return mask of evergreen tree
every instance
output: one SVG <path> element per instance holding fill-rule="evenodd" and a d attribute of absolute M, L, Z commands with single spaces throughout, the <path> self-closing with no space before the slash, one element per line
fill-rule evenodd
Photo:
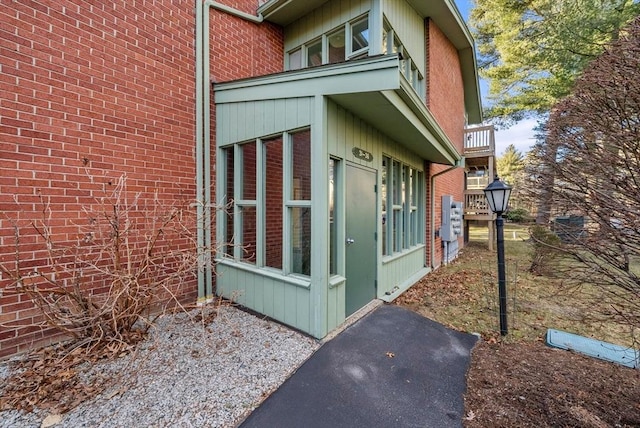
<path fill-rule="evenodd" d="M 497 158 L 496 164 L 499 177 L 508 184 L 512 186 L 517 185 L 518 177 L 524 168 L 524 158 L 521 152 L 515 148 L 514 144 L 510 144 L 505 150 L 502 156 Z"/>
<path fill-rule="evenodd" d="M 487 116 L 507 118 L 518 120 L 528 113 L 546 113 L 561 99 L 568 95 L 575 81 L 587 64 L 602 53 L 607 43 L 617 38 L 620 29 L 640 13 L 640 7 L 637 1 L 631 0 L 477 0 L 469 20 L 479 48 L 481 76 L 490 81 L 489 93 L 491 104 Z"/>

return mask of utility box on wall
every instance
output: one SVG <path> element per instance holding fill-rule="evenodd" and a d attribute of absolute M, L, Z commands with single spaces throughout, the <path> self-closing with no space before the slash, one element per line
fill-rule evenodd
<path fill-rule="evenodd" d="M 450 242 L 457 241 L 458 238 L 462 236 L 462 215 L 463 211 L 462 202 L 454 202 L 452 195 L 444 195 L 442 198 L 442 220 L 440 232 L 440 236 L 443 242 Z"/>
<path fill-rule="evenodd" d="M 442 240 L 443 252 L 443 262 L 445 265 L 457 258 L 459 249 L 458 238 L 463 235 L 462 222 L 463 209 L 462 208 L 462 202 L 456 202 L 451 195 L 444 195 L 442 198 L 442 220 L 440 232 L 440 236 Z"/>

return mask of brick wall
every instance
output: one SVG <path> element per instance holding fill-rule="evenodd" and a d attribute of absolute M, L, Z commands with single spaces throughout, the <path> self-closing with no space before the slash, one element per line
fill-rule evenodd
<path fill-rule="evenodd" d="M 426 20 L 427 58 L 427 106 L 458 151 L 462 154 L 465 122 L 464 93 L 460 61 L 456 49 L 437 26 L 431 20 Z M 441 195 L 452 195 L 456 201 L 463 201 L 464 181 L 464 172 L 461 167 L 436 177 L 435 182 L 435 223 L 427 232 L 432 234 L 439 229 L 441 222 Z M 435 258 L 437 267 L 442 260 L 442 242 L 438 237 L 435 242 Z M 429 168 L 429 174 L 433 175 L 449 167 L 430 163 Z M 463 240 L 459 239 L 459 244 L 463 246 Z M 430 213 L 426 221 L 430 221 Z"/>
<path fill-rule="evenodd" d="M 22 268 L 43 271 L 49 263 L 42 239 L 27 225 L 42 218 L 43 201 L 49 203 L 51 232 L 56 243 L 61 246 L 77 243 L 79 227 L 86 227 L 89 221 L 83 209 L 96 206 L 96 200 L 111 193 L 121 176 L 126 174 L 129 196 L 142 193 L 139 211 L 157 189 L 160 200 L 171 204 L 194 200 L 194 112 L 195 104 L 194 11 L 192 2 L 155 1 L 143 4 L 125 1 L 89 2 L 82 0 L 62 0 L 57 2 L 12 2 L 0 10 L 0 85 L 0 207 L 0 261 L 11 268 L 15 250 L 14 225 L 21 226 L 20 251 L 23 258 Z M 5 274 L 0 284 L 0 358 L 52 340 L 52 331 L 32 326 L 40 320 L 27 296 L 12 293 L 9 280 Z M 82 286 L 95 293 L 103 291 L 107 284 L 102 278 L 88 278 Z M 180 289 L 181 297 L 192 298 L 195 290 L 193 282 Z"/>
<path fill-rule="evenodd" d="M 21 268 L 43 270 L 48 262 L 42 239 L 27 226 L 42 217 L 42 201 L 48 202 L 51 214 L 49 223 L 56 242 L 66 246 L 77 242 L 79 229 L 89 221 L 83 209 L 95 206 L 96 199 L 112 191 L 119 177 L 126 174 L 129 193 L 142 193 L 140 207 L 156 192 L 161 201 L 172 204 L 193 202 L 195 198 L 195 12 L 193 2 L 164 0 L 133 3 L 122 0 L 99 2 L 80 0 L 62 0 L 58 2 L 12 2 L 0 10 L 0 86 L 0 219 L 0 261 L 10 267 L 15 253 L 14 225 L 21 226 L 20 249 L 24 259 Z M 210 10 L 211 71 L 213 80 L 222 81 L 281 71 L 283 62 L 282 30 L 269 24 L 257 25 L 215 10 Z M 37 311 L 26 296 L 12 293 L 9 279 L 5 274 L 0 281 L 0 358 L 53 340 L 53 331 L 32 326 L 39 320 Z M 229 0 L 226 4 L 252 14 L 257 13 L 255 0 Z M 188 300 L 195 297 L 195 284 L 192 280 L 181 288 L 181 297 Z M 105 290 L 105 279 L 93 278 L 89 288 L 96 293 Z M 215 136 L 215 116 L 212 102 L 212 136 Z M 174 240 L 171 245 L 193 245 L 187 241 Z"/>
<path fill-rule="evenodd" d="M 210 19 L 211 75 L 213 82 L 222 82 L 274 73 L 283 71 L 284 57 L 284 46 L 283 33 L 281 28 L 267 22 L 256 24 L 217 10 L 211 9 L 209 13 Z M 252 15 L 256 14 L 257 6 L 255 0 L 229 0 L 220 2 Z"/>

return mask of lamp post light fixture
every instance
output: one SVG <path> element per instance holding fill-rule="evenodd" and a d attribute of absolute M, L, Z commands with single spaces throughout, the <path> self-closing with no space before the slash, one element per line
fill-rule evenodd
<path fill-rule="evenodd" d="M 512 188 L 503 182 L 496 176 L 493 182 L 484 189 L 484 193 L 488 202 L 490 208 L 493 213 L 497 214 L 496 223 L 497 256 L 498 260 L 498 280 L 499 302 L 500 333 L 503 337 L 508 334 L 507 317 L 507 299 L 504 251 L 504 234 L 503 230 L 504 222 L 502 215 L 507 209 L 510 195 Z"/>

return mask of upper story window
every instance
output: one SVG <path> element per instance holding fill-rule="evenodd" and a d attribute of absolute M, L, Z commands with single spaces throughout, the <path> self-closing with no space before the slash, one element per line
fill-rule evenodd
<path fill-rule="evenodd" d="M 419 67 L 414 61 L 396 33 L 385 18 L 383 27 L 382 39 L 371 36 L 370 29 L 369 15 L 365 14 L 331 29 L 296 47 L 288 52 L 287 57 L 289 70 L 293 70 L 330 64 L 366 57 L 371 50 L 385 54 L 400 54 L 400 72 L 422 100 L 426 98 L 424 77 Z"/>
<path fill-rule="evenodd" d="M 359 20 L 350 25 L 351 33 L 351 51 L 353 55 L 357 55 L 364 52 L 367 52 L 369 47 L 369 29 L 368 18 L 366 17 Z"/>
<path fill-rule="evenodd" d="M 323 34 L 323 35 L 288 52 L 288 57 L 290 70 L 340 62 L 367 55 L 369 50 L 369 26 L 368 15 L 367 15 L 348 22 Z"/>

